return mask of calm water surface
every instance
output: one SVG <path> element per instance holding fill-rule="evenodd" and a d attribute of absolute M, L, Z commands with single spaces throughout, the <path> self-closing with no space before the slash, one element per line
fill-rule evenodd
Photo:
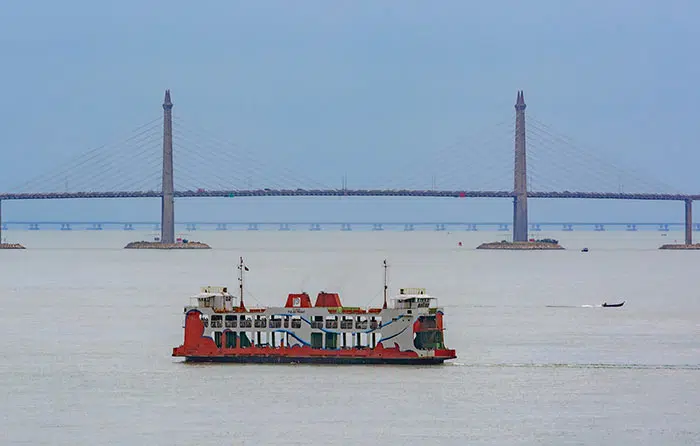
<path fill-rule="evenodd" d="M 279 444 L 403 444 L 420 441 L 430 444 L 607 444 L 662 445 L 700 444 L 700 298 L 697 269 L 700 253 L 660 251 L 655 248 L 680 234 L 661 238 L 657 232 L 551 233 L 570 249 L 562 252 L 498 252 L 473 250 L 479 242 L 499 238 L 499 233 L 378 232 L 198 232 L 196 237 L 216 247 L 209 251 L 173 252 L 131 251 L 119 249 L 130 240 L 149 237 L 147 233 L 72 231 L 11 232 L 3 234 L 31 248 L 24 251 L 0 251 L 0 291 L 5 309 L 0 316 L 5 341 L 0 344 L 0 388 L 2 392 L 1 445 L 134 444 L 166 445 Z M 347 306 L 380 305 L 382 297 L 382 259 L 390 261 L 390 287 L 425 286 L 446 307 L 447 345 L 457 350 L 458 359 L 443 366 L 187 365 L 169 355 L 182 340 L 182 308 L 201 285 L 236 286 L 235 263 L 242 254 L 251 269 L 246 277 L 247 305 L 282 305 L 289 292 L 337 291 Z M 628 302 L 620 310 L 586 306 L 621 300 Z"/>

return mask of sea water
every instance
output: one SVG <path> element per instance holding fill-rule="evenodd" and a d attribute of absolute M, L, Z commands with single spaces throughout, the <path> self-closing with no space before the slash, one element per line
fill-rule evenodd
<path fill-rule="evenodd" d="M 1 445 L 116 444 L 182 445 L 333 444 L 558 444 L 662 445 L 700 444 L 700 295 L 697 276 L 700 252 L 662 251 L 656 248 L 682 235 L 672 233 L 662 238 L 658 232 L 552 233 L 568 250 L 543 252 L 484 251 L 474 249 L 480 242 L 500 239 L 497 232 L 198 231 L 186 236 L 212 245 L 212 251 L 158 251 L 121 249 L 127 242 L 151 237 L 138 231 L 7 231 L 3 235 L 28 247 L 23 251 L 0 251 L 1 340 L 0 345 Z M 236 266 L 241 255 L 250 269 L 245 278 L 246 305 L 283 305 L 288 293 L 306 291 L 314 298 L 319 291 L 338 292 L 346 306 L 378 306 L 382 304 L 383 259 L 389 262 L 390 293 L 401 287 L 426 287 L 446 309 L 446 345 L 457 350 L 458 358 L 439 366 L 195 365 L 171 357 L 172 348 L 182 343 L 183 308 L 202 285 L 238 286 Z M 600 308 L 602 302 L 615 303 L 625 300 L 623 308 Z"/>

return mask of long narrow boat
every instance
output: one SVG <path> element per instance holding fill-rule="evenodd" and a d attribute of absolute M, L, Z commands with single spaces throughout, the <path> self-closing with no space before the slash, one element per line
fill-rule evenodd
<path fill-rule="evenodd" d="M 604 302 L 602 305 L 602 307 L 621 307 L 624 305 L 625 301 L 620 302 L 622 303 L 610 304 L 606 303 L 608 302 Z"/>
<path fill-rule="evenodd" d="M 240 296 L 230 294 L 227 287 L 203 287 L 191 305 L 185 307 L 184 340 L 182 345 L 173 349 L 172 356 L 182 357 L 191 362 L 283 363 L 378 364 L 438 364 L 456 358 L 455 350 L 446 348 L 444 341 L 443 309 L 437 305 L 437 298 L 427 294 L 424 288 L 402 288 L 389 306 L 387 301 L 386 262 L 385 260 L 384 305 L 380 308 L 343 307 L 338 293 L 319 292 L 313 306 L 308 293 L 289 294 L 284 307 L 246 308 L 243 298 L 243 273 L 248 270 L 241 257 L 239 267 Z"/>

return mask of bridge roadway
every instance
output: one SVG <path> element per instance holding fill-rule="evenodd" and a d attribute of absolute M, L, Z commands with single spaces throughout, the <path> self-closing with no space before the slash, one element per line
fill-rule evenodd
<path fill-rule="evenodd" d="M 175 191 L 173 196 L 181 198 L 193 197 L 261 197 L 270 196 L 281 197 L 296 196 L 301 197 L 322 196 L 343 197 L 341 196 L 388 197 L 482 198 L 514 198 L 515 194 L 511 191 L 471 191 L 449 190 L 392 190 L 370 189 L 254 189 L 252 190 L 221 190 Z M 598 199 L 639 200 L 679 201 L 700 200 L 700 195 L 673 194 L 593 192 L 578 192 L 564 191 L 562 192 L 528 192 L 528 198 Z M 163 194 L 159 191 L 111 191 L 107 192 L 58 192 L 36 193 L 6 193 L 0 194 L 0 200 L 32 200 L 55 199 L 120 198 L 160 198 Z"/>

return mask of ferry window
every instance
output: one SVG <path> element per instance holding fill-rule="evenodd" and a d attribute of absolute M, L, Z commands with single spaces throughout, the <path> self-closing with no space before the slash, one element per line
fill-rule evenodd
<path fill-rule="evenodd" d="M 200 316 L 200 320 L 201 320 L 205 328 L 209 326 L 209 319 L 207 315 L 201 314 Z"/>
<path fill-rule="evenodd" d="M 338 328 L 338 322 L 336 318 L 334 317 L 326 319 L 325 324 L 325 328 L 330 329 L 334 329 Z"/>
<path fill-rule="evenodd" d="M 323 317 L 321 316 L 315 316 L 313 321 L 311 323 L 311 328 L 315 328 L 318 329 L 323 328 Z"/>
<path fill-rule="evenodd" d="M 294 328 L 301 328 L 301 319 L 295 318 L 291 320 L 291 327 Z"/>
<path fill-rule="evenodd" d="M 220 315 L 213 315 L 211 318 L 211 327 L 214 328 L 221 328 L 222 326 L 222 316 Z"/>
<path fill-rule="evenodd" d="M 284 328 L 289 328 L 289 319 L 287 316 L 284 320 Z"/>
<path fill-rule="evenodd" d="M 270 319 L 269 323 L 269 327 L 272 328 L 280 328 L 282 324 L 282 320 L 280 319 Z"/>
<path fill-rule="evenodd" d="M 228 328 L 236 328 L 237 326 L 237 321 L 235 316 L 234 316 L 229 315 L 225 316 L 225 327 Z"/>

